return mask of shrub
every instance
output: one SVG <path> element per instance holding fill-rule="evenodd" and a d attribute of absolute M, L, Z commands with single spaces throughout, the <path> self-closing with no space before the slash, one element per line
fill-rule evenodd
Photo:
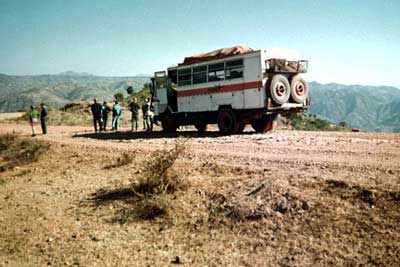
<path fill-rule="evenodd" d="M 138 183 L 134 184 L 133 190 L 138 194 L 150 196 L 165 193 L 172 193 L 180 189 L 184 189 L 187 185 L 173 167 L 174 164 L 179 156 L 181 156 L 186 148 L 186 140 L 178 140 L 173 149 L 154 152 L 151 156 L 151 160 L 147 161 L 144 165 L 143 175 L 139 179 Z"/>
<path fill-rule="evenodd" d="M 114 96 L 115 100 L 119 102 L 120 102 L 124 99 L 124 95 L 121 93 L 116 93 Z"/>
<path fill-rule="evenodd" d="M 184 190 L 189 185 L 180 174 L 175 170 L 174 165 L 176 161 L 183 153 L 186 148 L 186 140 L 179 139 L 171 150 L 163 150 L 152 153 L 150 159 L 143 164 L 141 175 L 137 181 L 127 187 L 117 188 L 110 190 L 99 190 L 95 196 L 94 200 L 97 205 L 108 203 L 112 201 L 122 201 L 130 205 L 121 209 L 112 221 L 120 223 L 126 223 L 134 219 L 147 220 L 151 220 L 167 214 L 171 204 L 171 194 L 179 190 Z M 119 164 L 123 164 L 121 159 Z M 128 158 L 123 155 L 122 158 Z"/>
<path fill-rule="evenodd" d="M 0 138 L 0 153 L 6 150 L 14 143 L 16 136 L 14 135 L 7 134 L 5 135 L 1 135 Z"/>
<path fill-rule="evenodd" d="M 28 139 L 21 139 L 14 135 L 0 135 L 0 154 L 4 161 L 7 163 L 0 168 L 4 171 L 10 168 L 27 164 L 38 161 L 39 157 L 43 154 L 47 152 L 50 146 L 49 144 L 45 142 L 40 140 Z"/>

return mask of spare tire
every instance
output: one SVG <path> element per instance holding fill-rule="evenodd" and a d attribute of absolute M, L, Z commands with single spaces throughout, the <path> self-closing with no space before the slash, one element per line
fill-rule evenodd
<path fill-rule="evenodd" d="M 274 75 L 270 83 L 269 90 L 270 95 L 276 104 L 283 104 L 287 102 L 290 96 L 290 85 L 286 77 L 280 74 L 276 75 Z"/>
<path fill-rule="evenodd" d="M 291 78 L 291 96 L 293 100 L 297 103 L 302 103 L 307 100 L 308 94 L 308 87 L 306 82 L 300 75 L 296 75 Z"/>

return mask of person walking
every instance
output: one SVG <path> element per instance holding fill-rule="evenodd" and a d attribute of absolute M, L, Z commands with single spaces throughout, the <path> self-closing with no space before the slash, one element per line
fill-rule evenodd
<path fill-rule="evenodd" d="M 132 100 L 132 102 L 130 104 L 130 110 L 132 114 L 132 119 L 131 124 L 132 122 L 132 126 L 131 130 L 133 131 L 137 131 L 138 127 L 139 113 L 140 106 L 137 102 L 137 98 L 135 96 Z"/>
<path fill-rule="evenodd" d="M 111 110 L 109 106 L 108 106 L 106 101 L 104 101 L 102 107 L 102 130 L 106 131 L 106 128 L 108 119 L 108 115 Z"/>
<path fill-rule="evenodd" d="M 119 104 L 118 105 L 118 101 L 115 101 L 112 111 L 113 113 L 112 130 L 118 130 L 119 126 L 119 120 L 122 113 L 122 110 Z"/>
<path fill-rule="evenodd" d="M 48 110 L 45 104 L 43 103 L 41 103 L 41 110 L 40 117 L 42 132 L 43 134 L 47 134 L 47 130 L 48 116 Z"/>
<path fill-rule="evenodd" d="M 32 130 L 32 136 L 36 136 L 36 128 L 35 128 L 37 123 L 38 123 L 39 116 L 39 112 L 31 105 L 30 108 L 30 116 L 29 114 L 30 119 L 30 123 Z"/>
<path fill-rule="evenodd" d="M 150 129 L 149 124 L 149 117 L 150 103 L 149 98 L 146 98 L 145 102 L 142 106 L 143 120 L 143 130 L 148 131 Z"/>
<path fill-rule="evenodd" d="M 102 121 L 101 123 L 102 117 L 102 105 L 98 103 L 97 104 L 97 99 L 94 99 L 93 102 L 94 102 L 91 106 L 91 111 L 93 116 L 93 120 L 95 132 L 99 131 L 98 130 L 97 124 L 99 127 L 100 132 L 102 129 Z"/>

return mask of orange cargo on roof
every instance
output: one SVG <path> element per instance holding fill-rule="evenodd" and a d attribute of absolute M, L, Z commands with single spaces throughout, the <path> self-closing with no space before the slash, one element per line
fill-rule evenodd
<path fill-rule="evenodd" d="M 245 46 L 233 46 L 235 47 L 224 48 L 212 51 L 213 52 L 204 53 L 191 56 L 187 57 L 185 57 L 184 61 L 181 65 L 192 64 L 198 62 L 227 57 L 228 56 L 236 55 L 249 53 L 255 51 L 255 50 L 249 47 Z"/>

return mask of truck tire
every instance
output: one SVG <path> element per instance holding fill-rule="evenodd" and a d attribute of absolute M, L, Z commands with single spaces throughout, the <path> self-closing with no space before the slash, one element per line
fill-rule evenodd
<path fill-rule="evenodd" d="M 161 123 L 163 131 L 166 132 L 176 132 L 177 127 L 176 123 L 170 114 L 166 114 L 168 115 L 163 116 Z"/>
<path fill-rule="evenodd" d="M 238 128 L 237 133 L 242 133 L 244 131 L 246 124 L 242 123 L 241 122 Z"/>
<path fill-rule="evenodd" d="M 297 103 L 302 103 L 307 100 L 308 94 L 308 87 L 306 82 L 300 75 L 296 75 L 291 78 L 291 96 L 293 100 Z"/>
<path fill-rule="evenodd" d="M 240 125 L 238 122 L 236 114 L 230 109 L 221 109 L 218 114 L 217 121 L 220 132 L 223 133 L 227 134 L 234 133 L 238 132 Z"/>
<path fill-rule="evenodd" d="M 269 93 L 275 103 L 282 105 L 288 101 L 290 96 L 290 85 L 286 77 L 280 74 L 278 74 L 273 76 L 271 81 L 269 85 Z"/>
<path fill-rule="evenodd" d="M 276 114 L 272 114 L 274 115 L 264 116 L 262 118 L 255 120 L 251 123 L 252 128 L 258 133 L 265 133 L 273 130 L 277 123 L 275 121 L 277 117 L 277 115 Z"/>
<path fill-rule="evenodd" d="M 198 132 L 205 132 L 207 129 L 207 124 L 203 122 L 198 122 L 200 123 L 195 124 L 195 128 L 196 128 Z"/>

